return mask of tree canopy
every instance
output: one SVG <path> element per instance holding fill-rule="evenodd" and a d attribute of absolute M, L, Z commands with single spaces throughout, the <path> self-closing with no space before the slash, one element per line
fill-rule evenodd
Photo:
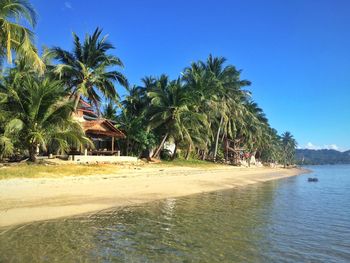
<path fill-rule="evenodd" d="M 141 85 L 130 86 L 126 77 L 120 70 L 125 66 L 122 61 L 115 53 L 114 46 L 98 26 L 92 34 L 86 34 L 83 40 L 73 32 L 73 50 L 68 51 L 56 46 L 46 49 L 42 60 L 37 53 L 33 41 L 34 34 L 30 29 L 23 26 L 23 21 L 33 29 L 36 24 L 36 12 L 27 0 L 2 0 L 0 4 L 0 59 L 16 63 L 4 70 L 0 78 L 0 159 L 8 157 L 17 153 L 28 156 L 34 161 L 39 148 L 45 152 L 67 153 L 70 149 L 91 144 L 80 124 L 73 119 L 73 113 L 77 111 L 81 98 L 90 102 L 98 113 L 98 118 L 107 118 L 127 136 L 116 143 L 124 155 L 142 156 L 159 158 L 167 155 L 169 159 L 180 158 L 194 158 L 234 164 L 239 164 L 253 156 L 265 163 L 281 163 L 286 166 L 294 163 L 295 150 L 297 143 L 290 132 L 286 132 L 281 135 L 271 126 L 263 110 L 254 99 L 250 90 L 251 82 L 241 77 L 242 71 L 229 63 L 225 57 L 209 55 L 206 59 L 193 62 L 182 70 L 181 75 L 171 80 L 166 73 L 159 76 L 146 76 L 141 79 Z M 126 95 L 120 97 L 119 86 L 126 88 Z M 174 148 L 170 152 L 169 145 Z M 15 53 L 15 59 L 11 56 Z"/>

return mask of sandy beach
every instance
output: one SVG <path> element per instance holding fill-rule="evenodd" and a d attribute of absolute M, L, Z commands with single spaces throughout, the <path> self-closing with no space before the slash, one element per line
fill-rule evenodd
<path fill-rule="evenodd" d="M 271 168 L 241 168 L 225 166 L 218 168 L 167 167 L 147 167 L 139 167 L 119 169 L 116 173 L 106 175 L 80 176 L 56 178 L 36 178 L 0 180 L 0 227 L 75 215 L 93 212 L 114 207 L 132 205 L 170 197 L 175 197 L 230 188 L 241 187 L 246 185 L 298 175 L 307 171 L 295 168 L 291 169 Z"/>

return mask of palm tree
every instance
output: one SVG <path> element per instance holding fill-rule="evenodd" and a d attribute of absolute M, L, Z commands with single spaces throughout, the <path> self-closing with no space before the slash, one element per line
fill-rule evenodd
<path fill-rule="evenodd" d="M 158 157 L 161 150 L 164 144 L 168 138 L 171 132 L 175 132 L 172 129 L 176 120 L 177 115 L 180 111 L 186 107 L 187 102 L 187 98 L 182 91 L 175 85 L 170 86 L 170 82 L 168 76 L 162 74 L 157 80 L 154 89 L 148 92 L 147 94 L 151 101 L 150 102 L 152 107 L 149 110 L 148 115 L 150 116 L 149 121 L 149 127 L 153 129 L 158 128 L 162 137 L 161 141 L 158 147 L 154 153 L 152 157 Z"/>
<path fill-rule="evenodd" d="M 242 87 L 250 85 L 250 82 L 245 80 L 240 80 L 240 73 L 234 66 L 230 65 L 225 66 L 226 59 L 222 57 L 213 57 L 210 54 L 204 67 L 211 73 L 217 85 L 210 87 L 215 90 L 215 96 L 213 100 L 213 107 L 215 108 L 220 121 L 218 122 L 216 135 L 215 140 L 214 153 L 213 157 L 215 162 L 217 153 L 220 133 L 223 132 L 227 133 L 228 126 L 230 119 L 236 117 L 236 118 L 241 116 L 241 114 L 233 114 L 241 111 L 242 107 L 241 98 L 246 96 L 246 91 L 242 90 Z"/>
<path fill-rule="evenodd" d="M 295 150 L 297 146 L 297 142 L 296 141 L 291 133 L 287 131 L 288 132 L 283 133 L 281 137 L 282 143 L 283 159 L 284 163 L 284 167 L 285 167 L 293 162 L 295 153 Z"/>
<path fill-rule="evenodd" d="M 14 120 L 7 122 L 3 122 L 2 120 L 1 124 L 3 124 L 3 127 L 1 127 L 0 140 L 0 160 L 3 160 L 4 157 L 8 157 L 12 155 L 13 154 L 15 150 L 16 136 L 21 127 L 21 123 L 16 120 Z"/>
<path fill-rule="evenodd" d="M 245 107 L 246 111 L 244 115 L 245 122 L 240 128 L 241 133 L 243 133 L 244 138 L 246 146 L 253 152 L 256 153 L 261 145 L 262 145 L 264 140 L 267 139 L 268 134 L 267 130 L 269 126 L 268 121 L 265 114 L 261 108 L 259 107 L 257 103 L 250 99 L 244 99 L 243 104 Z"/>
<path fill-rule="evenodd" d="M 9 77 L 6 86 L 1 89 L 1 97 L 3 98 L 0 103 L 0 116 L 8 116 L 8 122 L 16 125 L 16 131 L 17 137 L 23 147 L 28 150 L 30 161 L 36 161 L 37 148 L 40 148 L 45 151 L 50 147 L 62 152 L 69 150 L 71 145 L 91 144 L 90 140 L 86 137 L 79 123 L 72 119 L 71 114 L 73 107 L 72 101 L 68 99 L 67 94 L 61 82 L 52 80 L 48 78 L 36 78 L 28 74 L 24 76 L 20 75 L 18 78 L 15 73 L 15 77 Z"/>
<path fill-rule="evenodd" d="M 191 67 L 185 69 L 184 76 L 183 78 L 190 90 L 192 90 L 193 97 L 197 99 L 197 105 L 201 105 L 198 109 L 199 111 L 207 114 L 210 125 L 213 131 L 212 133 L 215 134 L 213 158 L 216 160 L 218 149 L 220 135 L 229 133 L 232 126 L 230 122 L 231 119 L 239 117 L 242 106 L 241 99 L 242 96 L 246 96 L 246 91 L 242 90 L 242 87 L 250 85 L 250 82 L 245 80 L 240 80 L 240 72 L 233 65 L 225 65 L 226 61 L 225 57 L 214 57 L 210 54 L 206 61 L 207 62 L 200 61 L 191 65 Z"/>
<path fill-rule="evenodd" d="M 109 101 L 106 105 L 103 110 L 102 116 L 106 119 L 115 121 L 117 116 L 117 106 L 112 102 L 114 101 Z"/>
<path fill-rule="evenodd" d="M 273 129 L 274 128 L 269 127 L 266 138 L 261 148 L 261 152 L 260 157 L 263 161 L 268 162 L 272 162 L 274 163 L 283 159 L 283 154 L 281 144 L 281 137 L 278 135 L 277 130 Z"/>
<path fill-rule="evenodd" d="M 33 67 L 41 73 L 43 73 L 45 66 L 44 64 L 38 55 L 36 49 L 33 44 L 33 32 L 27 28 L 18 23 L 19 21 L 23 20 L 33 28 L 36 24 L 36 13 L 32 5 L 26 0 L 0 0 L 0 58 L 7 57 L 7 62 L 11 64 L 13 60 L 12 56 L 12 52 L 16 52 L 17 56 L 24 57 L 33 65 Z"/>
<path fill-rule="evenodd" d="M 107 41 L 107 36 L 101 37 L 102 31 L 98 27 L 91 36 L 87 35 L 83 44 L 77 35 L 73 32 L 74 44 L 74 48 L 72 52 L 67 51 L 57 47 L 52 48 L 47 52 L 46 57 L 52 57 L 58 60 L 61 64 L 57 65 L 54 71 L 70 90 L 71 94 L 75 97 L 74 109 L 77 109 L 81 96 L 86 98 L 93 103 L 98 110 L 101 102 L 101 93 L 105 98 L 116 101 L 119 97 L 114 85 L 114 81 L 127 88 L 128 84 L 126 77 L 118 71 L 110 69 L 113 67 L 123 67 L 122 61 L 116 56 L 108 54 L 108 51 L 115 49 L 113 45 Z"/>
<path fill-rule="evenodd" d="M 157 129 L 162 138 L 158 147 L 153 156 L 154 157 L 158 157 L 161 150 L 164 144 L 167 139 L 172 139 L 175 144 L 175 150 L 173 156 L 175 158 L 177 148 L 180 142 L 184 142 L 188 145 L 193 145 L 195 135 L 202 126 L 207 126 L 206 119 L 204 115 L 191 110 L 191 99 L 187 90 L 181 83 L 181 78 L 173 81 L 169 81 L 167 76 L 163 75 L 157 80 L 156 87 L 147 93 L 150 99 L 151 106 L 148 114 L 149 116 L 149 124 L 152 129 Z"/>
<path fill-rule="evenodd" d="M 147 96 L 147 90 L 148 90 L 147 86 L 143 87 L 134 85 L 133 87 L 129 88 L 127 88 L 128 95 L 126 96 L 124 101 L 122 101 L 122 106 L 123 104 L 124 109 L 128 111 L 128 114 L 131 114 L 137 116 L 143 115 L 143 111 L 146 109 L 148 104 L 149 104 L 149 100 Z"/>

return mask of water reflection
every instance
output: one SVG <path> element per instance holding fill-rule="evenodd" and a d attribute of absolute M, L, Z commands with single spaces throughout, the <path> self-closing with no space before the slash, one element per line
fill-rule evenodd
<path fill-rule="evenodd" d="M 350 225 L 348 221 L 350 214 L 349 200 L 350 178 L 344 178 L 344 171 L 338 173 L 338 178 L 342 183 L 341 187 L 329 178 L 329 172 L 321 170 L 319 176 L 323 177 L 318 184 L 307 184 L 303 176 L 225 191 L 221 191 L 182 198 L 165 200 L 134 207 L 106 211 L 96 214 L 31 224 L 9 229 L 3 229 L 0 235 L 0 262 L 174 262 L 328 262 L 338 262 L 350 260 L 349 252 L 350 246 Z"/>

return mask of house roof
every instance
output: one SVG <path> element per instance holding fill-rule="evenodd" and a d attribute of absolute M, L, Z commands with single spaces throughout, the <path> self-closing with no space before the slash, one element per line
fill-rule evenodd
<path fill-rule="evenodd" d="M 83 121 L 81 121 L 81 124 L 85 133 L 91 136 L 104 136 L 120 138 L 124 138 L 126 137 L 124 133 L 115 127 L 113 123 L 109 120 L 102 118 L 98 118 L 98 114 L 95 112 L 93 107 L 87 102 L 81 98 L 79 104 L 79 108 L 78 106 L 77 112 L 82 112 L 83 117 Z"/>
<path fill-rule="evenodd" d="M 79 102 L 80 105 L 81 103 L 81 106 L 86 107 L 92 108 L 90 107 L 92 107 L 91 104 L 87 103 L 86 101 L 81 98 Z"/>
<path fill-rule="evenodd" d="M 86 115 L 94 117 L 98 118 L 96 117 L 98 116 L 97 114 L 93 108 L 92 105 L 85 101 L 84 99 L 80 98 L 79 105 L 77 109 L 78 112 L 83 112 L 84 115 Z"/>
<path fill-rule="evenodd" d="M 82 126 L 86 134 L 93 135 L 102 135 L 107 136 L 120 138 L 124 138 L 126 137 L 124 133 L 118 129 L 109 121 L 105 119 L 96 119 L 98 120 L 93 120 L 82 122 Z"/>

